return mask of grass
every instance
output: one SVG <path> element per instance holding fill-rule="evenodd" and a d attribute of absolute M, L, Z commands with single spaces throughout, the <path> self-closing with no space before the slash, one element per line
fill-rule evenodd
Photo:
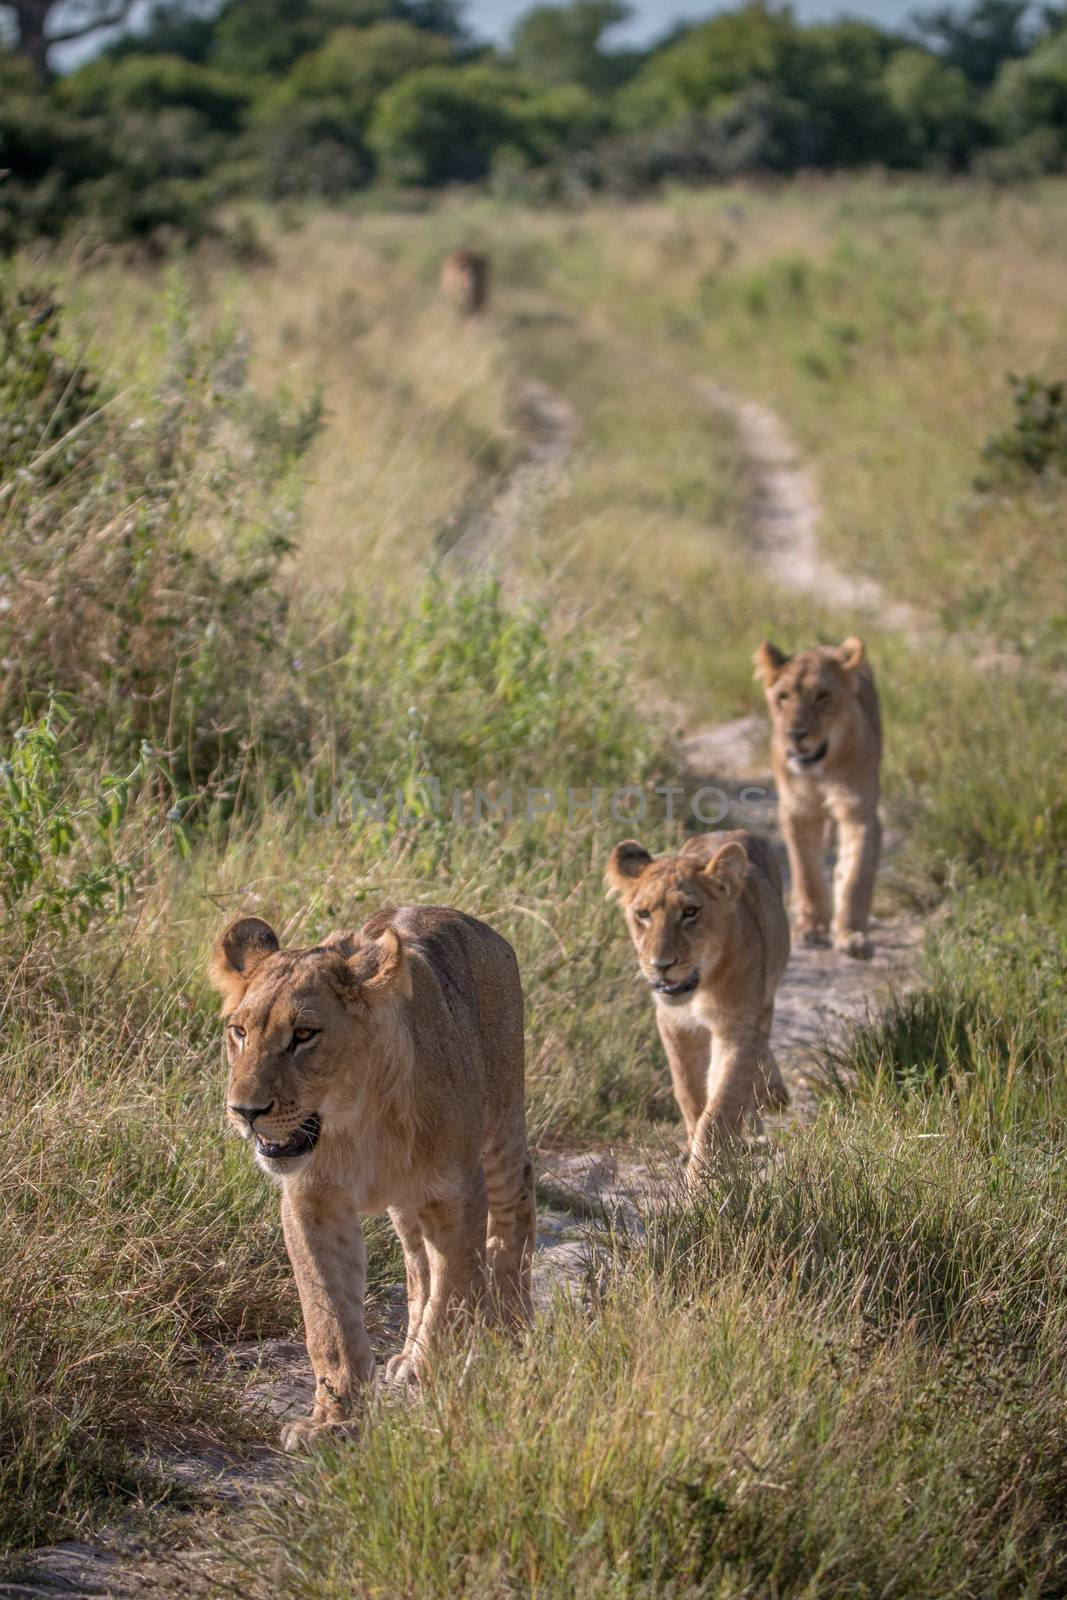
<path fill-rule="evenodd" d="M 276 1216 L 257 1174 L 222 1136 L 216 1020 L 201 977 L 211 936 L 236 907 L 259 911 L 295 941 L 358 922 L 386 900 L 443 899 L 485 917 L 516 943 L 528 994 L 529 1125 L 541 1146 L 636 1138 L 676 1119 L 652 1019 L 600 874 L 608 847 L 635 822 L 524 816 L 526 786 L 653 785 L 673 776 L 665 731 L 758 710 L 749 657 L 765 633 L 786 645 L 846 635 L 855 619 L 767 585 L 748 553 L 736 442 L 692 384 L 709 374 L 776 405 L 818 469 L 827 541 L 842 567 L 874 573 L 929 624 L 919 645 L 863 619 L 887 705 L 887 816 L 896 839 L 882 897 L 931 914 L 922 986 L 836 1046 L 840 1091 L 763 1157 L 650 1215 L 646 1241 L 614 1240 L 587 1305 L 557 1304 L 519 1351 L 490 1345 L 461 1384 L 447 1371 L 420 1408 L 373 1412 L 362 1441 L 301 1469 L 284 1501 L 254 1510 L 226 1546 L 234 1582 L 250 1595 L 695 1596 L 1051 1596 L 1065 1592 L 1062 1058 L 1067 1029 L 1066 758 L 1058 687 L 1067 599 L 1060 482 L 976 490 L 984 443 L 1011 424 L 1009 369 L 1055 375 L 1067 362 L 1059 273 L 1062 185 L 1017 192 L 852 179 L 774 192 L 722 191 L 558 215 L 462 200 L 425 215 L 264 217 L 268 259 L 239 269 L 208 246 L 167 271 L 78 255 L 46 264 L 68 306 L 55 351 L 90 374 L 106 412 L 61 471 L 34 465 L 10 501 L 4 650 L 19 662 L 4 737 L 60 695 L 59 774 L 1 821 L 7 908 L 0 1084 L 12 1113 L 0 1161 L 0 1543 L 14 1549 L 98 1524 L 122 1502 L 161 1494 L 144 1449 L 178 1439 L 248 1444 L 267 1427 L 220 1378 L 219 1346 L 299 1326 Z M 528 373 L 562 391 L 578 417 L 576 455 L 514 548 L 504 590 L 453 575 L 438 553 L 519 452 L 513 398 Z M 436 304 L 439 255 L 465 239 L 492 251 L 498 300 L 483 324 L 461 325 Z M 122 514 L 142 519 L 133 567 L 167 623 L 129 640 Z M 427 774 L 470 816 L 476 787 L 519 795 L 516 815 L 456 826 L 427 802 Z M 41 609 L 71 561 L 99 603 L 73 631 L 64 605 Z M 112 775 L 132 772 L 145 733 L 153 744 L 110 825 L 96 821 Z M 381 1228 L 371 1236 L 374 1293 L 397 1281 L 396 1251 Z M 43 881 L 66 891 L 67 923 L 25 912 Z M 1024 672 L 989 670 L 986 636 L 1027 660 Z M 352 785 L 384 797 L 379 818 L 351 815 Z M 84 884 L 101 871 L 111 888 L 83 908 Z M 656 814 L 640 829 L 654 846 L 673 836 Z"/>

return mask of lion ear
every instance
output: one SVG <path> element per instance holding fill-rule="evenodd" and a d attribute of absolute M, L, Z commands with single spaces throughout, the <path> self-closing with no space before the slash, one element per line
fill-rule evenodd
<path fill-rule="evenodd" d="M 225 1013 L 232 1011 L 240 1002 L 256 969 L 280 948 L 277 936 L 268 923 L 257 917 L 245 917 L 230 924 L 215 943 L 209 963 L 208 976 L 212 986 L 223 996 L 223 1009 Z"/>
<path fill-rule="evenodd" d="M 837 658 L 842 667 L 847 671 L 854 671 L 865 661 L 865 648 L 863 642 L 858 636 L 851 635 L 837 649 Z"/>
<path fill-rule="evenodd" d="M 748 857 L 743 845 L 735 840 L 724 845 L 711 858 L 703 869 L 706 885 L 712 892 L 731 900 L 738 898 L 744 884 L 748 867 Z"/>
<path fill-rule="evenodd" d="M 413 990 L 410 966 L 398 932 L 390 925 L 375 939 L 369 940 L 351 956 L 348 962 L 350 973 L 358 983 L 362 994 L 373 1001 L 394 997 L 411 998 Z"/>
<path fill-rule="evenodd" d="M 609 856 L 605 873 L 605 882 L 609 892 L 621 895 L 629 892 L 635 882 L 652 862 L 652 855 L 635 840 L 626 840 L 616 845 Z"/>
<path fill-rule="evenodd" d="M 769 688 L 791 658 L 781 651 L 768 640 L 761 643 L 753 658 L 756 669 L 755 677 Z"/>
<path fill-rule="evenodd" d="M 849 636 L 837 649 L 835 653 L 837 661 L 848 677 L 854 691 L 859 685 L 859 669 L 864 665 L 866 658 L 864 644 L 858 636 Z"/>

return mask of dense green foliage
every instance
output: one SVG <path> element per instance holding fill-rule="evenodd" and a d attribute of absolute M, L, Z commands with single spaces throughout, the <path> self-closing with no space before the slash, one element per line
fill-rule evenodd
<path fill-rule="evenodd" d="M 210 229 L 222 201 L 238 196 L 339 197 L 373 184 L 430 186 L 491 180 L 539 197 L 642 190 L 667 179 L 710 181 L 752 172 L 869 165 L 954 171 L 973 167 L 1000 178 L 1062 170 L 1067 153 L 1067 40 L 1061 11 L 1046 10 L 1038 23 L 1017 0 L 978 0 L 970 11 L 944 11 L 922 17 L 911 37 L 855 21 L 801 25 L 788 9 L 754 2 L 676 32 L 644 53 L 612 49 L 612 29 L 627 13 L 615 0 L 581 0 L 535 7 L 517 24 L 510 52 L 476 46 L 462 30 L 455 5 L 398 0 L 316 3 L 312 0 L 226 0 L 217 11 L 179 2 L 158 6 L 145 25 L 60 81 L 42 85 L 18 53 L 0 59 L 0 245 L 88 218 L 108 236 L 159 239 Z"/>

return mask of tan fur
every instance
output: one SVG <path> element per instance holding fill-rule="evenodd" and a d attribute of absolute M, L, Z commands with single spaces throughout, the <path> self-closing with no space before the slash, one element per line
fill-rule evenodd
<path fill-rule="evenodd" d="M 830 931 L 835 947 L 861 960 L 873 954 L 867 931 L 881 844 L 881 827 L 878 815 L 882 739 L 879 703 L 873 675 L 861 640 L 852 636 L 839 647 L 820 646 L 788 657 L 766 641 L 755 655 L 757 676 L 764 684 L 772 728 L 772 763 L 792 879 L 791 907 L 796 933 L 807 942 L 822 942 Z M 837 853 L 832 896 L 825 872 L 825 847 L 829 833 L 835 830 Z M 804 754 L 815 755 L 825 746 L 825 756 L 805 768 Z"/>
<path fill-rule="evenodd" d="M 655 859 L 634 840 L 617 845 L 608 860 L 606 884 L 621 900 L 642 973 L 648 982 L 688 983 L 696 971 L 700 978 L 690 993 L 674 997 L 654 991 L 657 1022 L 669 1063 L 675 1095 L 687 1127 L 692 1177 L 711 1149 L 740 1134 L 746 1115 L 758 1121 L 760 1106 L 788 1104 L 788 1095 L 769 1043 L 776 989 L 789 956 L 790 941 L 779 870 L 770 848 L 753 834 L 740 830 L 696 835 L 676 854 Z"/>
<path fill-rule="evenodd" d="M 425 1374 L 442 1339 L 456 1324 L 495 1314 L 513 1328 L 529 1318 L 535 1204 L 524 1117 L 523 1004 L 517 961 L 509 944 L 485 924 L 452 909 L 408 906 L 380 913 L 359 931 L 333 934 L 316 948 L 282 950 L 268 924 L 250 917 L 231 924 L 216 944 L 209 969 L 227 1020 L 228 1118 L 245 1138 L 256 1137 L 258 1163 L 280 1182 L 284 1233 L 302 1307 L 317 1396 L 310 1419 L 290 1426 L 282 1437 L 288 1449 L 323 1428 L 345 1424 L 375 1368 L 363 1318 L 366 1260 L 360 1217 L 388 1209 L 405 1252 L 409 1318 L 406 1343 L 386 1372 L 398 1382 Z"/>
<path fill-rule="evenodd" d="M 474 316 L 484 310 L 488 296 L 490 262 L 486 255 L 472 250 L 465 249 L 454 252 L 445 258 L 441 271 L 441 290 L 444 297 L 464 316 Z"/>

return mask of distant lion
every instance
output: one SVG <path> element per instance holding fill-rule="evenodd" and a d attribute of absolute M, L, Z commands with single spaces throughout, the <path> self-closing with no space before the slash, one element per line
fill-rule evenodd
<path fill-rule="evenodd" d="M 834 946 L 856 959 L 870 958 L 873 948 L 867 932 L 881 845 L 881 827 L 878 814 L 882 741 L 879 702 L 874 677 L 861 640 L 853 635 L 839 647 L 821 646 L 788 656 L 766 641 L 755 655 L 757 675 L 764 685 L 772 726 L 772 763 L 792 878 L 792 912 L 797 934 L 807 942 L 820 942 L 830 930 Z M 837 854 L 832 897 L 825 870 L 825 843 L 829 828 L 836 828 Z"/>
<path fill-rule="evenodd" d="M 787 1105 L 789 1096 L 769 1045 L 776 990 L 789 957 L 790 939 L 779 870 L 769 845 L 749 832 L 738 830 L 693 836 L 678 853 L 656 858 L 633 839 L 618 844 L 609 857 L 605 882 L 621 901 L 642 974 L 653 990 L 658 1028 L 668 1058 L 676 1100 L 684 1118 L 689 1139 L 690 1173 L 695 1179 L 708 1152 L 739 1134 L 746 1116 L 758 1121 L 760 1107 Z"/>
<path fill-rule="evenodd" d="M 512 1328 L 529 1318 L 535 1203 L 524 1116 L 523 999 L 516 957 L 509 944 L 486 924 L 452 909 L 408 906 L 378 913 L 359 931 L 335 932 L 314 948 L 282 950 L 271 926 L 254 916 L 236 921 L 218 939 L 210 962 L 210 978 L 223 997 L 228 1064 L 227 1113 L 238 1133 L 254 1143 L 258 1164 L 280 1184 L 283 1228 L 303 1311 L 308 1351 L 316 1381 L 313 1412 L 283 1431 L 286 1449 L 350 1419 L 375 1368 L 363 1317 L 367 1259 L 359 1217 L 388 1210 L 404 1249 L 409 1326 L 403 1351 L 386 1368 L 398 1383 L 426 1373 L 442 1340 L 457 1322 L 495 1313 Z"/>
<path fill-rule="evenodd" d="M 441 290 L 444 297 L 464 316 L 477 315 L 484 310 L 488 299 L 490 264 L 489 259 L 485 254 L 472 250 L 462 249 L 449 254 L 443 262 L 441 272 Z"/>

